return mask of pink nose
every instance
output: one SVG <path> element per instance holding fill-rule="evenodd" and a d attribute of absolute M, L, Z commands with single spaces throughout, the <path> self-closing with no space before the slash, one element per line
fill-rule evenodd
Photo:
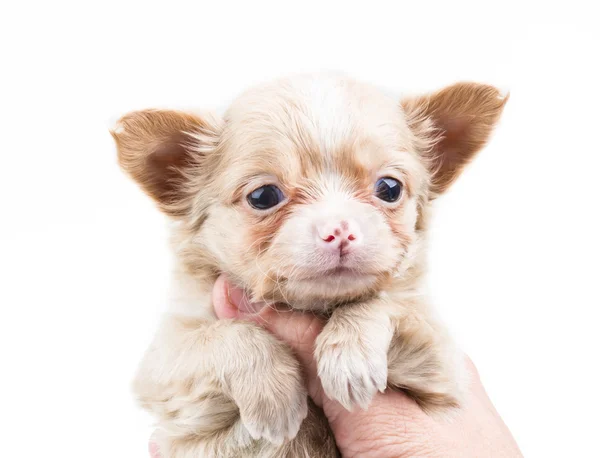
<path fill-rule="evenodd" d="M 344 252 L 353 249 L 351 248 L 360 242 L 362 236 L 357 224 L 353 221 L 349 220 L 341 220 L 343 221 L 335 222 L 329 221 L 317 227 L 318 237 L 318 241 L 321 246 L 329 250 L 340 250 Z"/>

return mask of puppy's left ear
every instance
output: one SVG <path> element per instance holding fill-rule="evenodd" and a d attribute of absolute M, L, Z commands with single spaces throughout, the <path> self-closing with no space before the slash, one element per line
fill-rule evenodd
<path fill-rule="evenodd" d="M 492 86 L 474 83 L 457 83 L 432 94 L 402 100 L 401 105 L 405 113 L 408 123 L 422 146 L 424 159 L 430 169 L 432 197 L 444 192 L 460 174 L 464 167 L 487 142 L 499 118 L 508 99 L 508 95 L 503 96 L 499 90 Z"/>

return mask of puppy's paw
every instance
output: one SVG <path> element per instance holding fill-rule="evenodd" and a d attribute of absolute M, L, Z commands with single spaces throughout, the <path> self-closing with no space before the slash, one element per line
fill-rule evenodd
<path fill-rule="evenodd" d="M 380 335 L 351 335 L 347 331 L 340 335 L 340 329 L 336 328 L 329 331 L 326 327 L 317 339 L 316 348 L 316 354 L 318 373 L 326 396 L 337 401 L 348 410 L 352 410 L 354 404 L 366 410 L 377 391 L 383 392 L 386 388 L 388 371 L 387 362 L 387 352 L 389 341 Z"/>
<path fill-rule="evenodd" d="M 282 376 L 280 382 L 262 390 L 256 393 L 256 398 L 246 406 L 240 406 L 240 419 L 254 440 L 264 439 L 276 445 L 281 445 L 284 441 L 293 439 L 297 434 L 303 421 L 307 415 L 308 411 L 306 391 L 300 381 L 288 374 L 288 376 Z"/>
<path fill-rule="evenodd" d="M 235 390 L 235 401 L 239 409 L 241 421 L 254 440 L 263 439 L 277 445 L 296 436 L 308 412 L 307 401 L 307 394 L 300 366 L 288 347 L 262 329 L 254 328 L 245 328 L 248 338 L 242 341 L 241 346 L 250 350 L 246 355 L 244 362 L 238 361 L 239 367 L 231 376 L 230 383 Z M 238 332 L 238 337 L 243 337 L 244 332 Z"/>

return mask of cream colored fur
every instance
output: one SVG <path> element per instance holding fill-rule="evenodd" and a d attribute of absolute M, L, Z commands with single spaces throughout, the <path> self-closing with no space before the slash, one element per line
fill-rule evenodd
<path fill-rule="evenodd" d="M 338 453 L 321 411 L 308 401 L 300 367 L 288 348 L 262 329 L 248 322 L 215 321 L 210 300 L 213 283 L 220 273 L 225 273 L 253 299 L 323 314 L 329 320 L 317 342 L 315 356 L 325 394 L 349 409 L 368 406 L 375 392 L 391 388 L 403 389 L 426 410 L 444 412 L 461 405 L 465 382 L 451 339 L 430 308 L 423 287 L 427 218 L 431 200 L 446 189 L 488 138 L 506 101 L 494 87 L 465 82 L 426 96 L 397 100 L 370 86 L 339 75 L 303 75 L 271 82 L 242 94 L 222 118 L 155 110 L 131 113 L 122 118 L 114 134 L 121 164 L 174 220 L 172 242 L 177 261 L 171 307 L 142 362 L 134 387 L 142 404 L 157 416 L 159 445 L 164 457 L 233 456 L 272 457 L 333 457 Z M 316 246 L 315 229 L 334 221 L 351 221 L 359 235 L 348 258 L 349 272 L 335 274 L 337 259 Z M 263 212 L 250 207 L 245 196 L 265 183 L 280 187 L 287 199 L 277 207 Z M 375 181 L 384 175 L 396 178 L 405 186 L 399 202 L 382 202 L 373 195 Z"/>

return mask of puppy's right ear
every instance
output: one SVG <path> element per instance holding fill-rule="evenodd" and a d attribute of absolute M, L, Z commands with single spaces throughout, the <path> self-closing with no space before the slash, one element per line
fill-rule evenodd
<path fill-rule="evenodd" d="M 203 157 L 216 147 L 222 126 L 218 120 L 176 111 L 164 110 L 145 110 L 130 113 L 121 118 L 111 133 L 116 142 L 120 166 L 140 185 L 143 190 L 157 202 L 162 211 L 173 217 L 179 217 L 185 215 L 189 208 L 188 180 L 193 171 L 201 167 Z"/>

